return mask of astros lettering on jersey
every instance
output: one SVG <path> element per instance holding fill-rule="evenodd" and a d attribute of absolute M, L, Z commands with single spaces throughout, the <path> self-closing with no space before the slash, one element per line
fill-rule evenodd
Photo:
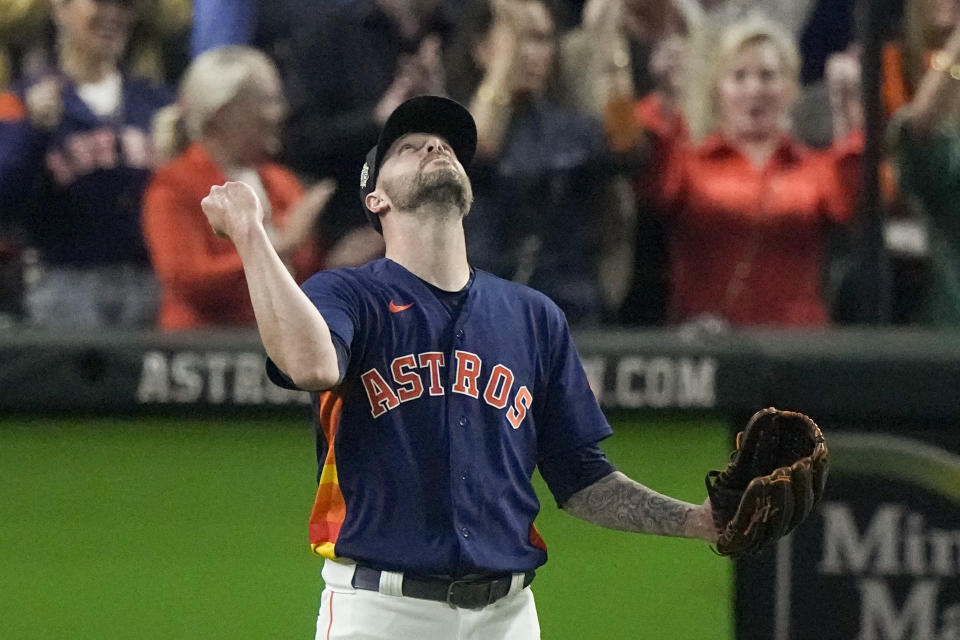
<path fill-rule="evenodd" d="M 533 523 L 540 506 L 530 480 L 539 459 L 606 438 L 611 432 L 587 382 L 562 312 L 544 295 L 476 269 L 455 318 L 441 293 L 390 259 L 380 259 L 362 267 L 317 273 L 302 288 L 319 310 L 334 336 L 349 350 L 349 363 L 340 385 L 317 396 L 319 485 L 310 521 L 310 545 L 319 556 L 346 558 L 388 570 L 447 575 L 528 571 L 546 562 L 546 547 Z"/>
<path fill-rule="evenodd" d="M 444 395 L 444 388 L 441 377 L 441 368 L 445 366 L 444 354 L 440 352 L 427 352 L 418 354 L 409 354 L 394 359 L 390 367 L 393 383 L 393 387 L 376 368 L 368 370 L 361 377 L 370 404 L 373 417 L 377 418 L 405 402 L 420 398 L 424 391 L 424 380 L 417 368 L 428 371 L 428 394 L 435 396 Z M 477 379 L 485 368 L 480 356 L 466 351 L 454 350 L 456 366 L 452 391 L 480 399 L 480 386 Z M 513 372 L 503 364 L 495 364 L 487 380 L 482 397 L 487 404 L 502 410 L 507 406 L 515 378 Z M 511 407 L 507 413 L 507 419 L 514 429 L 519 428 L 526 415 L 532 399 L 529 389 L 523 385 L 516 393 Z"/>

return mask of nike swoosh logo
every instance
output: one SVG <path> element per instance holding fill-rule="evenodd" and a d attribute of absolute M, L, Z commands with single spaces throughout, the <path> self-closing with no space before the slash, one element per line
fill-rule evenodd
<path fill-rule="evenodd" d="M 412 302 L 405 305 L 398 305 L 393 302 L 393 300 L 390 300 L 388 308 L 391 313 L 395 313 L 403 311 L 413 306 Z"/>

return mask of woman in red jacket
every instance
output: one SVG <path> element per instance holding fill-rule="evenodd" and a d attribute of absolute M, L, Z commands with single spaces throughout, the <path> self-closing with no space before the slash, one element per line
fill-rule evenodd
<path fill-rule="evenodd" d="M 731 325 L 823 326 L 829 321 L 822 287 L 826 233 L 831 225 L 849 223 L 854 213 L 861 141 L 859 109 L 849 99 L 853 77 L 834 83 L 838 92 L 834 148 L 815 153 L 790 136 L 790 111 L 797 93 L 798 54 L 791 36 L 776 24 L 757 18 L 733 25 L 722 35 L 715 57 L 717 68 L 707 84 L 713 120 L 706 129 L 712 133 L 694 145 L 674 116 L 658 108 L 655 98 L 644 99 L 635 111 L 653 142 L 654 164 L 641 178 L 640 190 L 667 216 L 671 298 L 670 319 L 678 323 L 709 318 Z"/>
<path fill-rule="evenodd" d="M 330 180 L 304 191 L 294 174 L 271 161 L 280 149 L 280 131 L 286 108 L 277 72 L 265 54 L 247 47 L 230 46 L 205 52 L 194 60 L 182 81 L 177 105 L 159 115 L 155 124 L 155 144 L 161 152 L 181 151 L 173 160 L 158 169 L 147 190 L 143 222 L 148 248 L 162 288 L 160 326 L 168 330 L 213 326 L 254 326 L 254 317 L 239 257 L 230 241 L 216 236 L 207 223 L 199 203 L 212 186 L 232 179 L 250 184 L 260 194 L 275 247 L 296 278 L 303 280 L 319 267 L 313 224 L 335 188 Z"/>

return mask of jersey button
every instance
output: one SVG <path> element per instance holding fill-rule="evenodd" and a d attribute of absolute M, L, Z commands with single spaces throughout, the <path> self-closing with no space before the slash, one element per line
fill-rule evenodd
<path fill-rule="evenodd" d="M 464 527 L 462 528 L 461 529 L 461 533 L 464 538 L 468 538 L 470 534 L 468 528 Z"/>
<path fill-rule="evenodd" d="M 456 338 L 460 340 L 462 340 L 464 337 L 464 331 L 461 329 L 456 331 Z"/>
<path fill-rule="evenodd" d="M 466 481 L 467 479 L 467 474 L 465 473 L 461 473 L 460 478 L 462 481 Z"/>
<path fill-rule="evenodd" d="M 462 416 L 459 420 L 458 422 L 460 426 L 466 426 L 469 422 L 468 418 L 464 416 Z"/>

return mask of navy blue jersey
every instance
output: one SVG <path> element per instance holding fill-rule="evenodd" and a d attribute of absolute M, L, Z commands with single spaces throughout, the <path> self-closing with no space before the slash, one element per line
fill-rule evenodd
<path fill-rule="evenodd" d="M 562 312 L 545 295 L 477 270 L 458 312 L 434 293 L 431 286 L 388 258 L 357 268 L 320 272 L 302 286 L 350 355 L 341 384 L 318 397 L 318 416 L 322 441 L 318 492 L 310 523 L 311 545 L 320 556 L 348 558 L 384 569 L 430 574 L 462 575 L 477 572 L 514 572 L 534 569 L 546 561 L 546 547 L 533 525 L 540 506 L 530 479 L 537 464 L 548 457 L 602 440 L 612 432 L 588 384 Z"/>
<path fill-rule="evenodd" d="M 168 90 L 129 76 L 123 78 L 121 107 L 116 117 L 106 118 L 95 115 L 78 94 L 70 80 L 63 76 L 63 114 L 58 125 L 50 131 L 38 129 L 30 123 L 23 105 L 29 82 L 2 96 L 8 109 L 0 108 L 0 227 L 9 215 L 17 227 L 25 229 L 46 263 L 79 267 L 123 263 L 149 265 L 149 256 L 143 239 L 140 216 L 143 194 L 155 164 L 150 132 L 153 117 L 159 108 L 171 102 L 172 96 Z"/>

